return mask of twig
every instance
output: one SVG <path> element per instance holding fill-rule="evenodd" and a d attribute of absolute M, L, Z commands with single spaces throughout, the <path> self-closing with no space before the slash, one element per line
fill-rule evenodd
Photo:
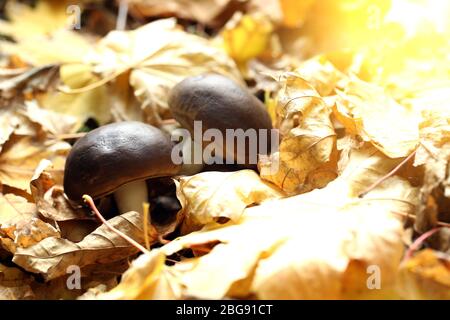
<path fill-rule="evenodd" d="M 410 246 L 404 256 L 403 261 L 404 262 L 410 259 L 415 251 L 417 251 L 424 241 L 442 229 L 444 227 L 437 227 L 435 228 L 430 230 L 426 232 L 416 239 Z"/>
<path fill-rule="evenodd" d="M 405 213 L 393 211 L 390 212 L 396 215 L 411 219 L 415 221 L 417 220 L 417 217 L 414 215 L 412 215 Z M 442 227 L 450 228 L 450 223 L 443 222 L 441 221 L 437 221 L 436 224 L 437 226 Z"/>
<path fill-rule="evenodd" d="M 144 202 L 146 203 L 143 203 L 143 225 L 145 244 L 148 251 L 150 247 L 150 243 L 148 235 L 148 224 L 150 223 L 149 219 L 150 213 L 150 206 L 148 202 Z"/>
<path fill-rule="evenodd" d="M 56 135 L 56 138 L 60 140 L 66 140 L 77 139 L 81 138 L 86 135 L 86 132 L 80 132 L 78 133 L 66 134 L 62 134 Z"/>
<path fill-rule="evenodd" d="M 386 175 L 382 177 L 375 182 L 370 186 L 363 192 L 359 194 L 358 198 L 362 198 L 367 195 L 367 194 L 378 186 L 389 178 L 396 174 L 403 166 L 404 165 L 416 154 L 417 150 L 417 149 L 414 151 L 392 170 Z"/>
<path fill-rule="evenodd" d="M 145 254 L 150 254 L 150 251 L 145 248 L 140 244 L 133 239 L 114 227 L 104 218 L 98 210 L 93 200 L 90 196 L 85 194 L 84 196 L 83 194 L 83 199 L 90 207 L 97 217 L 102 223 L 106 225 L 106 227 L 118 235 Z"/>

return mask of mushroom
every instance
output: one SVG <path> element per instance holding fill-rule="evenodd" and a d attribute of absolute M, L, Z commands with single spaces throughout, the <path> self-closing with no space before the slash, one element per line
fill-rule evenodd
<path fill-rule="evenodd" d="M 171 153 L 174 143 L 161 130 L 145 123 L 129 121 L 105 125 L 90 132 L 76 142 L 67 158 L 64 175 L 64 189 L 67 196 L 72 201 L 80 203 L 84 194 L 90 195 L 94 200 L 113 193 L 121 213 L 131 211 L 142 212 L 142 203 L 148 201 L 147 188 L 145 180 L 151 178 L 176 175 L 180 170 L 182 164 L 175 164 L 171 159 Z"/>
<path fill-rule="evenodd" d="M 251 148 L 261 154 L 270 154 L 270 149 L 272 122 L 264 104 L 260 101 L 245 88 L 234 81 L 224 76 L 216 74 L 206 74 L 198 76 L 188 77 L 176 85 L 170 92 L 168 104 L 175 119 L 195 136 L 195 121 L 201 121 L 203 134 L 209 129 L 216 129 L 220 131 L 223 137 L 227 137 L 227 129 L 241 129 L 245 132 L 249 129 L 254 129 L 258 134 L 256 141 L 246 142 L 245 150 L 240 152 L 236 146 L 237 137 L 234 137 L 233 150 L 226 150 L 230 146 L 223 143 L 217 148 L 220 152 L 219 157 L 224 158 L 231 158 L 235 162 L 246 165 L 257 164 L 249 162 Z M 267 135 L 262 135 L 266 140 L 265 148 L 261 148 L 260 142 L 262 129 L 266 129 Z"/>

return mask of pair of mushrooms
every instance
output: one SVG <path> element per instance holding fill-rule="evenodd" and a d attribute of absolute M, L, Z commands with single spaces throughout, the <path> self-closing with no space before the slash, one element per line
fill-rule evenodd
<path fill-rule="evenodd" d="M 90 132 L 76 142 L 67 158 L 64 176 L 64 190 L 69 199 L 77 203 L 81 203 L 83 194 L 89 194 L 94 200 L 113 193 L 120 213 L 135 211 L 142 212 L 142 203 L 149 201 L 145 179 L 174 176 L 183 173 L 183 165 L 173 163 L 171 156 L 174 143 L 162 130 L 142 122 L 126 121 L 102 126 Z M 271 120 L 263 104 L 246 89 L 224 76 L 213 74 L 206 74 L 200 76 L 188 77 L 173 88 L 169 98 L 169 106 L 174 117 L 182 126 L 192 132 L 194 121 L 202 121 L 203 129 L 214 128 L 224 133 L 226 129 L 268 129 L 272 129 Z"/>

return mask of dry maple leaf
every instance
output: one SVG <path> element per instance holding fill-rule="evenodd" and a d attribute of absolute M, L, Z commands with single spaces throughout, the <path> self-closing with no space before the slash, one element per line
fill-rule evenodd
<path fill-rule="evenodd" d="M 335 143 L 335 133 L 330 118 L 331 110 L 313 87 L 296 73 L 288 73 L 283 76 L 282 83 L 283 87 L 277 94 L 277 117 L 282 138 L 278 152 L 273 154 L 268 159 L 263 157 L 259 164 L 262 177 L 276 184 L 285 191 L 292 193 L 297 193 L 303 189 L 309 190 L 319 187 L 323 187 L 328 182 L 336 177 L 333 166 L 332 159 Z"/>
<path fill-rule="evenodd" d="M 284 197 L 282 191 L 270 184 L 262 181 L 256 172 L 249 170 L 242 170 L 234 172 L 204 172 L 193 176 L 185 177 L 180 177 L 177 186 L 177 196 L 182 206 L 185 217 L 182 226 L 182 233 L 185 234 L 200 228 L 204 225 L 210 223 L 225 222 L 229 220 L 235 221 L 239 220 L 246 207 L 253 205 L 260 204 L 266 200 Z"/>

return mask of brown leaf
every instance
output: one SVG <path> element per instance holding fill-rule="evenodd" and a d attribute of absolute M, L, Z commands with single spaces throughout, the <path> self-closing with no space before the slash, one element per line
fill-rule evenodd
<path fill-rule="evenodd" d="M 104 225 L 100 225 L 97 229 L 87 236 L 80 242 L 74 243 L 69 240 L 51 237 L 47 238 L 33 246 L 23 249 L 18 249 L 13 258 L 13 262 L 30 272 L 39 273 L 47 280 L 51 280 L 60 276 L 66 274 L 66 269 L 71 265 L 76 265 L 81 268 L 91 264 L 104 264 L 120 260 L 135 254 L 138 250 Z M 144 243 L 143 224 L 142 216 L 136 212 L 129 212 L 113 218 L 109 220 L 110 224 L 140 243 Z M 149 236 L 151 241 L 155 241 L 157 235 L 151 234 Z"/>
<path fill-rule="evenodd" d="M 132 13 L 137 12 L 141 16 L 151 17 L 166 16 L 174 16 L 185 19 L 194 20 L 207 25 L 214 25 L 221 24 L 224 19 L 220 15 L 229 8 L 242 6 L 239 1 L 233 0 L 199 0 L 195 1 L 177 0 L 168 0 L 163 2 L 156 0 L 132 0 L 130 3 L 130 9 Z"/>
<path fill-rule="evenodd" d="M 87 211 L 82 208 L 73 208 L 65 196 L 62 184 L 62 177 L 59 172 L 51 171 L 52 165 L 51 161 L 44 159 L 39 164 L 35 171 L 30 183 L 30 189 L 38 210 L 45 218 L 56 221 L 64 221 L 76 219 L 88 219 L 89 215 Z"/>

